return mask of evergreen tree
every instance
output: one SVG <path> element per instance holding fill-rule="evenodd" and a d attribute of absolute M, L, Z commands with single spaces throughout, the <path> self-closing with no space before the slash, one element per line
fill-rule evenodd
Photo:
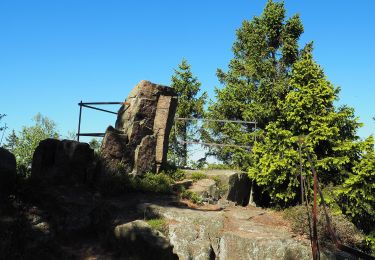
<path fill-rule="evenodd" d="M 311 48 L 307 48 L 299 61 L 294 64 L 290 82 L 290 90 L 284 100 L 279 98 L 278 105 L 281 111 L 277 118 L 266 127 L 262 140 L 254 146 L 253 153 L 254 164 L 250 170 L 250 175 L 270 197 L 273 204 L 285 206 L 296 202 L 299 197 L 299 163 L 298 140 L 303 137 L 302 162 L 305 170 L 305 175 L 311 175 L 310 165 L 307 160 L 305 146 L 310 153 L 322 184 L 325 185 L 329 184 L 336 185 L 340 184 L 347 178 L 360 154 L 359 144 L 357 140 L 356 131 L 360 125 L 354 115 L 353 109 L 346 107 L 335 108 L 334 103 L 338 96 L 339 89 L 334 87 L 326 78 L 323 71 L 312 57 Z"/>
<path fill-rule="evenodd" d="M 194 77 L 191 71 L 191 67 L 184 58 L 179 65 L 171 79 L 172 83 L 171 86 L 176 92 L 178 96 L 178 105 L 176 113 L 179 118 L 202 118 L 204 111 L 204 105 L 208 94 L 205 91 L 202 95 L 198 97 L 198 92 L 199 94 L 201 84 L 196 77 Z M 188 152 L 187 154 L 188 146 L 187 141 L 198 133 L 196 127 L 198 122 L 194 121 L 188 121 L 176 121 L 175 125 L 176 129 L 173 128 L 171 132 L 171 142 L 170 142 L 172 150 L 175 155 L 180 161 L 180 166 L 186 166 L 187 164 Z M 173 140 L 175 130 L 177 140 Z"/>
<path fill-rule="evenodd" d="M 4 144 L 4 148 L 8 149 L 9 151 L 13 153 L 16 146 L 18 137 L 17 136 L 15 130 L 13 129 L 11 133 L 7 138 L 6 136 L 6 143 Z"/>
<path fill-rule="evenodd" d="M 335 194 L 338 199 L 338 203 L 343 213 L 349 217 L 356 226 L 368 233 L 372 232 L 375 237 L 375 162 L 374 139 L 372 135 L 361 144 L 363 152 L 359 163 L 354 166 L 352 174 L 345 181 L 342 186 L 335 190 Z"/>
<path fill-rule="evenodd" d="M 269 0 L 264 10 L 260 17 L 255 17 L 250 21 L 244 21 L 241 28 L 237 29 L 237 38 L 233 46 L 234 57 L 229 64 L 229 69 L 226 73 L 219 69 L 217 73 L 219 80 L 224 87 L 216 90 L 216 102 L 209 105 L 209 114 L 210 118 L 236 120 L 257 121 L 257 127 L 263 129 L 280 114 L 280 109 L 277 104 L 280 99 L 284 99 L 289 90 L 288 85 L 291 67 L 299 56 L 298 40 L 303 31 L 303 27 L 298 14 L 286 19 L 284 4 Z M 254 137 L 251 133 L 254 129 L 254 124 L 243 125 L 227 123 L 212 123 L 208 125 L 209 130 L 205 137 L 215 142 L 243 145 L 252 144 Z M 228 147 L 215 150 L 220 160 L 246 168 L 249 164 L 249 152 L 243 149 Z"/>

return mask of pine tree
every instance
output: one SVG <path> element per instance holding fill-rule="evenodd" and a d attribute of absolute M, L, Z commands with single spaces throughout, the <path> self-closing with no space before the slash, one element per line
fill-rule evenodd
<path fill-rule="evenodd" d="M 171 79 L 172 83 L 171 86 L 176 92 L 178 96 L 178 105 L 176 113 L 179 118 L 202 118 L 204 111 L 204 105 L 208 94 L 205 91 L 201 96 L 197 97 L 199 92 L 201 84 L 196 77 L 194 77 L 191 71 L 191 66 L 184 58 L 179 65 Z M 195 135 L 197 131 L 196 127 L 197 123 L 196 121 L 176 121 L 175 125 L 176 129 L 173 128 L 171 132 L 171 138 L 174 138 L 175 131 L 177 140 L 171 140 L 172 152 L 179 158 L 181 166 L 187 166 L 188 150 L 188 141 Z"/>
<path fill-rule="evenodd" d="M 360 154 L 359 144 L 356 131 L 360 125 L 354 115 L 354 110 L 345 106 L 336 108 L 333 102 L 338 98 L 339 88 L 335 88 L 327 79 L 319 65 L 313 60 L 311 48 L 306 48 L 300 60 L 294 64 L 290 81 L 290 90 L 284 100 L 280 99 L 277 103 L 281 110 L 280 115 L 266 127 L 263 140 L 256 144 L 253 150 L 254 165 L 250 168 L 250 175 L 270 196 L 272 203 L 285 206 L 295 203 L 299 197 L 299 162 L 299 139 L 303 138 L 303 145 L 311 155 L 323 186 L 329 184 L 336 185 L 340 184 L 347 178 Z M 311 174 L 310 168 L 306 155 L 305 149 L 303 147 L 302 160 L 306 176 Z"/>
<path fill-rule="evenodd" d="M 338 199 L 338 203 L 344 214 L 348 216 L 358 227 L 368 233 L 372 232 L 375 236 L 375 157 L 374 144 L 375 144 L 373 136 L 369 136 L 365 141 L 361 143 L 362 151 L 361 160 L 355 166 L 352 173 L 345 181 L 342 186 L 335 190 L 335 194 Z"/>
<path fill-rule="evenodd" d="M 9 151 L 13 153 L 16 146 L 18 137 L 17 136 L 15 130 L 13 129 L 11 133 L 7 138 L 6 136 L 6 141 L 5 141 L 6 143 L 4 144 L 4 148 L 8 149 Z"/>
<path fill-rule="evenodd" d="M 216 90 L 216 101 L 209 106 L 209 114 L 210 118 L 236 120 L 257 121 L 257 128 L 263 129 L 280 114 L 280 109 L 277 105 L 278 100 L 283 100 L 289 91 L 288 84 L 291 67 L 299 56 L 298 40 L 303 31 L 303 27 L 298 14 L 286 19 L 284 4 L 269 0 L 264 10 L 260 17 L 255 17 L 250 21 L 244 21 L 241 28 L 237 29 L 237 38 L 233 46 L 234 57 L 229 64 L 229 69 L 226 73 L 219 69 L 216 74 L 224 88 Z M 254 137 L 251 133 L 254 129 L 254 124 L 243 125 L 227 123 L 210 123 L 207 138 L 216 142 L 243 145 L 252 144 Z M 227 163 L 235 164 L 245 169 L 249 166 L 249 152 L 245 149 L 226 147 L 225 149 L 219 148 L 216 152 L 219 158 Z"/>

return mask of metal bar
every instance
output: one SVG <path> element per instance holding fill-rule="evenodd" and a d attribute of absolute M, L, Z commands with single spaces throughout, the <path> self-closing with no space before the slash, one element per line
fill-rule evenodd
<path fill-rule="evenodd" d="M 301 188 L 300 186 L 301 190 L 301 205 L 304 205 L 304 195 L 303 178 L 303 174 L 302 176 L 303 170 L 302 162 L 301 149 L 301 144 L 302 140 L 300 139 L 298 143 L 299 158 L 300 170 L 300 182 Z"/>
<path fill-rule="evenodd" d="M 313 230 L 313 234 L 312 249 L 313 259 L 315 260 L 320 259 L 319 252 L 318 242 L 317 227 L 317 185 L 318 187 L 317 175 L 315 171 L 313 172 L 314 178 L 314 187 L 313 206 L 312 212 Z"/>
<path fill-rule="evenodd" d="M 239 145 L 226 144 L 210 143 L 203 142 L 187 141 L 178 141 L 178 143 L 185 144 L 183 143 L 190 144 L 197 144 L 209 146 L 213 146 L 226 147 L 236 147 L 247 148 L 251 148 L 251 146 Z"/>
<path fill-rule="evenodd" d="M 129 105 L 129 102 L 83 102 L 85 103 L 80 102 L 84 105 L 114 105 L 118 104 L 125 105 Z"/>
<path fill-rule="evenodd" d="M 340 250 L 347 252 L 358 257 L 362 259 L 375 259 L 375 257 L 374 257 L 356 249 L 342 244 L 340 243 L 338 243 L 337 246 Z"/>
<path fill-rule="evenodd" d="M 93 107 L 94 106 L 90 106 L 83 104 L 81 106 L 92 109 L 100 111 L 109 113 L 114 114 L 118 115 L 117 114 L 119 113 L 111 111 L 99 108 Z"/>
<path fill-rule="evenodd" d="M 77 134 L 78 138 L 80 136 L 93 136 L 100 137 L 104 137 L 105 133 L 81 133 Z"/>
<path fill-rule="evenodd" d="M 213 122 L 226 122 L 235 123 L 250 124 L 254 124 L 258 123 L 255 121 L 251 121 L 233 120 L 220 120 L 214 119 L 196 118 L 181 118 L 177 117 L 179 118 L 175 118 L 175 120 L 188 121 L 200 121 L 198 120 Z"/>
<path fill-rule="evenodd" d="M 338 240 L 334 232 L 333 231 L 330 219 L 327 212 L 326 205 L 323 194 L 320 188 L 319 184 L 318 177 L 316 177 L 317 179 L 317 189 L 321 198 L 321 202 L 322 202 L 326 220 L 327 224 L 327 228 L 330 234 L 332 239 L 337 246 Z M 305 144 L 306 154 L 307 152 L 307 157 L 309 161 L 312 172 L 317 176 L 315 168 L 312 161 L 311 157 L 306 145 Z"/>
<path fill-rule="evenodd" d="M 78 127 L 77 140 L 79 143 L 80 131 L 81 122 L 82 108 L 82 99 L 81 101 L 78 105 L 80 106 L 79 117 Z"/>

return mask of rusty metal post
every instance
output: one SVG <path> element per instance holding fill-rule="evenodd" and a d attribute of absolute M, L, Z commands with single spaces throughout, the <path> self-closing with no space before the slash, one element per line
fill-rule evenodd
<path fill-rule="evenodd" d="M 78 105 L 80 106 L 79 117 L 78 128 L 77 139 L 78 143 L 80 139 L 80 129 L 81 123 L 82 107 L 83 106 L 82 99 Z"/>
<path fill-rule="evenodd" d="M 304 192 L 303 181 L 303 177 L 302 173 L 303 171 L 302 162 L 301 149 L 301 145 L 302 141 L 300 136 L 298 144 L 299 157 L 300 167 L 300 177 L 301 193 L 301 205 L 305 204 L 304 203 Z"/>
<path fill-rule="evenodd" d="M 177 165 L 177 144 L 178 146 L 177 137 L 177 128 L 176 117 L 174 120 L 174 163 L 176 167 Z"/>
<path fill-rule="evenodd" d="M 317 201 L 318 185 L 317 174 L 314 170 L 313 174 L 314 180 L 314 186 L 313 205 L 312 213 L 313 231 L 312 251 L 312 252 L 314 260 L 320 259 L 319 254 L 318 242 L 317 227 Z"/>

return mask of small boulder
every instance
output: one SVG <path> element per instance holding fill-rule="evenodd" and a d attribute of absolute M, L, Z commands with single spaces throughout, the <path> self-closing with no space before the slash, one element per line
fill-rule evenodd
<path fill-rule="evenodd" d="M 91 182 L 95 177 L 95 163 L 94 150 L 90 148 L 89 144 L 70 140 L 65 140 L 47 139 L 40 142 L 33 155 L 32 170 L 31 177 L 55 183 L 82 183 L 80 184 Z"/>
<path fill-rule="evenodd" d="M 12 153 L 5 149 L 0 147 L 0 195 L 6 195 L 13 190 L 15 184 L 16 174 L 16 161 L 15 157 Z"/>
<path fill-rule="evenodd" d="M 121 256 L 133 259 L 178 259 L 177 255 L 173 253 L 173 247 L 170 243 L 168 239 L 159 231 L 153 229 L 147 222 L 140 220 L 137 220 L 124 224 L 116 226 L 114 230 L 114 235 L 117 240 L 116 244 L 121 250 Z"/>

